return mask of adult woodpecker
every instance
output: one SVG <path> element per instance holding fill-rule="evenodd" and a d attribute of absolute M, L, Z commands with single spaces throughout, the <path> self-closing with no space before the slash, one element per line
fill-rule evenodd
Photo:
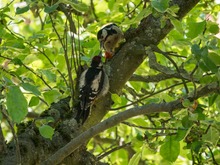
<path fill-rule="evenodd" d="M 98 41 L 99 39 L 100 44 L 100 48 L 105 50 L 105 58 L 107 59 L 111 59 L 114 54 L 115 49 L 118 45 L 119 43 L 123 38 L 123 33 L 119 27 L 114 23 L 110 23 L 105 25 L 98 31 L 97 36 Z"/>
<path fill-rule="evenodd" d="M 80 107 L 77 113 L 76 120 L 79 122 L 84 123 L 88 117 L 90 113 L 90 110 L 94 102 L 99 98 L 107 94 L 107 93 L 109 89 L 109 80 L 107 75 L 104 71 L 103 69 L 103 65 L 101 60 L 101 56 L 94 56 L 92 59 L 91 66 L 81 74 L 79 81 L 79 93 L 80 93 L 79 97 L 80 103 Z"/>

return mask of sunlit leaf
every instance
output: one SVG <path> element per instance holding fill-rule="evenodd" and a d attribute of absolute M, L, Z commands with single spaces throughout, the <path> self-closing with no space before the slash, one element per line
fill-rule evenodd
<path fill-rule="evenodd" d="M 177 134 L 175 138 L 176 141 L 180 141 L 185 138 L 187 134 L 189 131 L 190 130 L 185 129 L 187 130 L 179 129 L 177 130 Z"/>
<path fill-rule="evenodd" d="M 116 94 L 112 94 L 111 97 L 113 102 L 119 104 L 122 102 L 122 101 L 120 96 Z"/>
<path fill-rule="evenodd" d="M 168 8 L 167 8 L 166 12 L 173 16 L 173 17 L 177 17 L 176 13 L 179 11 L 179 6 L 178 5 L 174 5 L 172 6 Z"/>
<path fill-rule="evenodd" d="M 8 91 L 6 95 L 6 100 L 7 110 L 9 114 L 14 122 L 19 123 L 24 119 L 28 112 L 27 105 L 27 101 L 23 94 L 19 88 L 18 86 L 10 86 L 9 88 L 8 86 Z"/>
<path fill-rule="evenodd" d="M 182 105 L 187 108 L 188 107 L 192 105 L 193 104 L 189 101 L 191 100 L 185 99 L 182 101 Z"/>
<path fill-rule="evenodd" d="M 174 26 L 178 32 L 183 34 L 183 31 L 182 24 L 179 20 L 175 18 L 171 18 L 171 20 L 170 18 L 171 22 Z"/>
<path fill-rule="evenodd" d="M 166 142 L 165 140 L 164 144 L 161 145 L 160 151 L 160 155 L 166 160 L 171 161 L 169 162 L 174 162 L 177 158 L 180 152 L 180 146 L 179 142 L 175 140 L 169 136 L 166 138 Z"/>
<path fill-rule="evenodd" d="M 50 70 L 41 70 L 41 71 L 47 78 L 50 82 L 55 82 L 56 80 L 56 74 Z"/>
<path fill-rule="evenodd" d="M 189 32 L 187 33 L 187 37 L 188 37 L 192 39 L 203 33 L 203 32 L 205 28 L 206 22 L 204 21 L 200 22 L 190 22 L 189 25 Z"/>
<path fill-rule="evenodd" d="M 78 1 L 78 2 L 67 0 L 59 0 L 59 2 L 69 4 L 76 10 L 80 12 L 84 12 L 88 11 L 88 6 L 84 3 Z"/>
<path fill-rule="evenodd" d="M 141 157 L 141 153 L 139 152 L 137 153 L 135 153 L 130 160 L 128 164 L 129 165 L 138 165 Z"/>
<path fill-rule="evenodd" d="M 19 49 L 24 49 L 25 47 L 22 41 L 22 40 L 15 39 L 13 40 L 9 40 L 2 45 L 5 46 Z"/>
<path fill-rule="evenodd" d="M 43 94 L 43 95 L 45 99 L 48 103 L 49 104 L 50 104 L 56 101 L 57 99 L 58 98 L 62 95 L 56 90 L 50 90 L 52 91 L 48 91 L 44 93 Z"/>
<path fill-rule="evenodd" d="M 35 106 L 39 104 L 39 98 L 35 96 L 31 97 L 31 100 L 29 102 L 29 106 L 31 107 Z"/>
<path fill-rule="evenodd" d="M 211 23 L 208 28 L 208 31 L 214 34 L 215 34 L 219 33 L 219 27 L 217 23 Z"/>
<path fill-rule="evenodd" d="M 48 138 L 48 139 L 52 140 L 53 134 L 54 134 L 54 130 L 51 126 L 47 125 L 42 125 L 44 126 L 39 127 L 39 131 L 40 133 L 44 138 Z"/>
<path fill-rule="evenodd" d="M 209 142 L 209 143 L 214 145 L 215 146 L 216 146 L 219 140 L 220 132 L 219 130 L 212 126 L 211 126 L 206 134 L 202 136 L 202 139 L 207 142 Z"/>

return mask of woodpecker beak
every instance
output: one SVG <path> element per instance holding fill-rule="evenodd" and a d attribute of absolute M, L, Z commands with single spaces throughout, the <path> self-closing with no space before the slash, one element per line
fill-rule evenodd
<path fill-rule="evenodd" d="M 100 40 L 100 49 L 102 50 L 104 47 L 104 40 Z"/>

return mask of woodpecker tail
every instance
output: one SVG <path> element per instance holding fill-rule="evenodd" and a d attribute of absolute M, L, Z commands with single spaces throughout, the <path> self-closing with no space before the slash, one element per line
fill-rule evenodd
<path fill-rule="evenodd" d="M 77 105 L 77 113 L 75 119 L 76 119 L 78 123 L 83 124 L 84 124 L 84 123 L 88 117 L 90 113 L 90 107 L 85 108 L 87 109 L 83 109 L 80 107 L 80 103 L 78 107 Z"/>

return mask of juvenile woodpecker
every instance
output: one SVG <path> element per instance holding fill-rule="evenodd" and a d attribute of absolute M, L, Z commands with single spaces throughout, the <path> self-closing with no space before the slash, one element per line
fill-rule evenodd
<path fill-rule="evenodd" d="M 114 54 L 115 49 L 118 45 L 119 43 L 123 38 L 123 33 L 119 27 L 114 23 L 110 23 L 105 25 L 98 31 L 97 36 L 98 41 L 99 39 L 100 44 L 100 48 L 105 50 L 105 58 L 107 59 L 111 59 Z"/>
<path fill-rule="evenodd" d="M 91 63 L 91 66 L 81 74 L 79 82 L 79 93 L 80 93 L 79 97 L 80 103 L 80 107 L 77 113 L 77 114 L 76 118 L 78 122 L 84 123 L 88 117 L 90 113 L 90 110 L 92 106 L 96 99 L 100 98 L 102 96 L 106 95 L 109 89 L 109 81 L 108 77 L 104 71 L 103 69 L 103 65 L 101 60 L 101 56 L 94 56 Z"/>

